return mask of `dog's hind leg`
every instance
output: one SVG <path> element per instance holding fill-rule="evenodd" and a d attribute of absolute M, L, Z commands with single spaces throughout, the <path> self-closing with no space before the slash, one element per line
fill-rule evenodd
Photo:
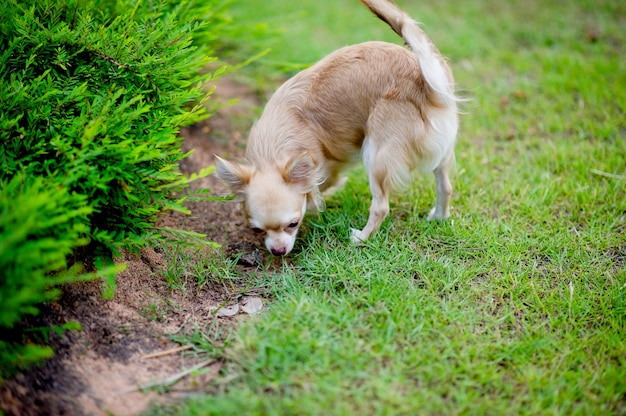
<path fill-rule="evenodd" d="M 389 213 L 389 194 L 390 190 L 388 172 L 386 167 L 383 161 L 382 152 L 377 151 L 375 144 L 370 140 L 366 140 L 363 149 L 363 156 L 368 176 L 371 194 L 372 198 L 370 207 L 368 220 L 363 230 L 351 229 L 351 241 L 357 244 L 366 240 L 379 229 L 382 223 Z"/>
<path fill-rule="evenodd" d="M 450 154 L 434 171 L 434 173 L 436 180 L 436 189 L 437 193 L 436 200 L 436 205 L 431 210 L 428 216 L 428 220 L 445 219 L 449 218 L 449 204 L 452 193 L 452 186 L 449 179 L 450 171 L 455 161 L 455 157 L 452 150 Z"/>
<path fill-rule="evenodd" d="M 370 188 L 372 195 L 372 199 L 370 207 L 368 220 L 363 230 L 351 229 L 351 241 L 358 244 L 368 239 L 372 233 L 375 233 L 380 227 L 383 221 L 389 213 L 389 196 L 386 190 L 370 175 Z"/>

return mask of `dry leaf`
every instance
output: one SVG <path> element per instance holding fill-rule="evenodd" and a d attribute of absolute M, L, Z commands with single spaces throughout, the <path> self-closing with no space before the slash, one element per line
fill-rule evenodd
<path fill-rule="evenodd" d="M 251 315 L 259 313 L 263 307 L 263 302 L 261 298 L 257 297 L 247 297 L 243 299 L 241 308 L 243 312 Z"/>
<path fill-rule="evenodd" d="M 239 307 L 238 303 L 233 305 L 224 307 L 219 309 L 215 312 L 218 317 L 228 317 L 236 315 L 239 311 Z"/>

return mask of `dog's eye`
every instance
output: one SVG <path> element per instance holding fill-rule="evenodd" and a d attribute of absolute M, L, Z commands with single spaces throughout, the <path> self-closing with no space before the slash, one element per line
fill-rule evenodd
<path fill-rule="evenodd" d="M 252 227 L 251 229 L 254 233 L 259 234 L 265 233 L 263 232 L 265 231 L 260 228 L 256 227 Z"/>
<path fill-rule="evenodd" d="M 300 222 L 293 222 L 288 225 L 288 228 L 293 229 L 298 227 L 299 223 Z"/>

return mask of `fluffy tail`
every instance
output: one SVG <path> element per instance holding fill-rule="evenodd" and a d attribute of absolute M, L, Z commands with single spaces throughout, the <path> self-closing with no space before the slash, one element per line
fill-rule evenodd
<path fill-rule="evenodd" d="M 427 36 L 413 19 L 396 5 L 386 0 L 361 0 L 375 15 L 389 25 L 407 43 L 417 56 L 425 80 L 431 88 L 440 98 L 446 105 L 450 105 L 460 100 L 454 95 L 454 88 L 450 81 L 443 58 Z"/>

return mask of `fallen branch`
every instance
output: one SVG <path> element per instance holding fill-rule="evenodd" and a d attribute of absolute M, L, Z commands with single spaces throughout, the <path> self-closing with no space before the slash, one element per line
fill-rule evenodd
<path fill-rule="evenodd" d="M 145 390 L 156 387 L 164 386 L 168 386 L 174 384 L 184 377 L 191 373 L 211 364 L 217 361 L 212 359 L 197 364 L 190 368 L 161 380 L 148 383 L 142 384 L 113 392 L 114 396 L 130 393 L 132 392 Z"/>
<path fill-rule="evenodd" d="M 147 359 L 159 357 L 172 354 L 191 349 L 193 345 L 184 345 L 186 346 L 182 346 L 163 351 L 144 355 L 140 358 L 144 359 Z"/>

